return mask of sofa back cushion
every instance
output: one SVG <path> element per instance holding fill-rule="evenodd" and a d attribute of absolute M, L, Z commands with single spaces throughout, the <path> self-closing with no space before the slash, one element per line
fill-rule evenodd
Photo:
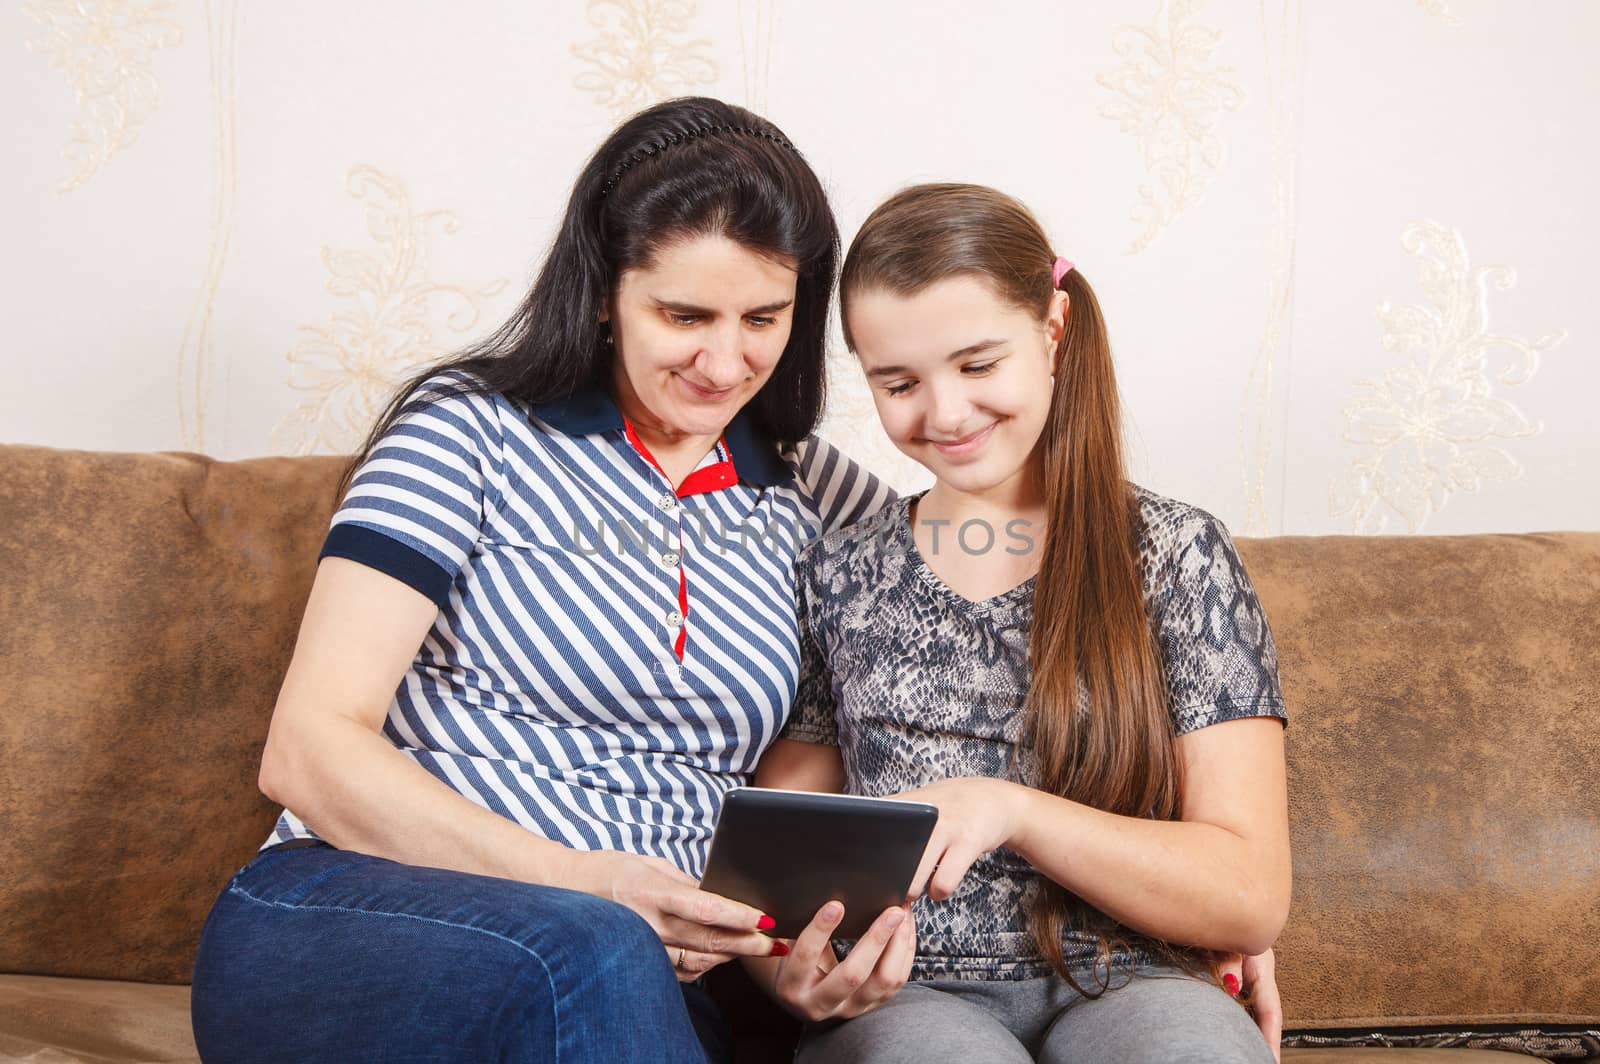
<path fill-rule="evenodd" d="M 267 836 L 276 811 L 254 786 L 260 751 L 334 500 L 340 459 L 276 459 L 223 463 L 191 455 L 90 453 L 0 446 L 0 634 L 0 971 L 186 983 L 205 914 L 221 886 Z"/>
<path fill-rule="evenodd" d="M 1302 1028 L 1594 1022 L 1600 1013 L 1600 652 L 1600 533 L 1507 536 L 1241 539 L 1238 544 L 1274 627 L 1291 719 L 1287 734 L 1296 898 L 1278 953 L 1288 1024 Z M 255 788 L 259 753 L 331 510 L 342 459 L 304 458 L 221 463 L 190 455 L 101 454 L 0 446 L 0 634 L 0 972 L 186 982 L 205 913 L 224 881 L 263 841 L 277 812 Z"/>
<path fill-rule="evenodd" d="M 1600 1016 L 1600 533 L 1440 537 L 1287 537 L 1240 542 L 1241 555 L 1260 592 L 1276 638 L 1290 721 L 1287 734 L 1295 900 L 1278 948 L 1280 981 L 1290 1026 L 1302 1028 L 1436 1027 L 1441 1025 L 1590 1024 Z"/>

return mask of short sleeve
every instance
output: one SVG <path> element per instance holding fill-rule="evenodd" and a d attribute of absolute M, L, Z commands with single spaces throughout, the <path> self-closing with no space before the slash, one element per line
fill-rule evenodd
<path fill-rule="evenodd" d="M 502 452 L 502 434 L 492 396 L 464 394 L 447 379 L 435 379 L 421 385 L 355 472 L 319 556 L 348 558 L 396 578 L 446 608 L 451 586 L 478 543 L 487 504 L 494 493 Z"/>
<path fill-rule="evenodd" d="M 877 511 L 894 499 L 895 493 L 888 485 L 825 440 L 812 435 L 795 447 L 797 478 L 812 501 L 821 523 L 820 535 L 848 526 Z"/>
<path fill-rule="evenodd" d="M 1198 511 L 1186 524 L 1187 536 L 1176 546 L 1165 587 L 1158 592 L 1155 626 L 1166 673 L 1175 732 L 1180 735 L 1217 723 L 1249 717 L 1287 718 L 1279 681 L 1276 650 L 1267 619 L 1226 528 L 1213 516 Z"/>
<path fill-rule="evenodd" d="M 806 551 L 797 563 L 796 584 L 796 601 L 800 640 L 800 667 L 796 696 L 785 726 L 778 738 L 828 745 L 838 745 L 836 709 L 831 671 L 824 643 L 819 633 L 815 609 L 816 599 L 810 588 L 810 567 L 806 560 L 816 552 Z"/>

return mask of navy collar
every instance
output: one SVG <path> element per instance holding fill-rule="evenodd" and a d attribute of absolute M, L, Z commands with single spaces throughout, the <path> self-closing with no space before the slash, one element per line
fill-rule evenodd
<path fill-rule="evenodd" d="M 788 482 L 792 477 L 791 467 L 780 455 L 775 440 L 757 425 L 747 410 L 740 410 L 726 428 L 723 435 L 740 480 L 761 487 L 777 486 Z M 532 406 L 532 413 L 546 424 L 567 435 L 586 435 L 625 430 L 624 418 L 611 397 L 600 388 L 587 388 L 567 397 Z"/>

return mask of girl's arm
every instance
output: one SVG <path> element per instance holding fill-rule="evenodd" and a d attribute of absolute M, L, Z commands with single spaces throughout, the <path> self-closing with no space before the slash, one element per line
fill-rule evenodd
<path fill-rule="evenodd" d="M 810 1021 L 851 1018 L 881 1006 L 903 987 L 915 956 L 916 938 L 909 907 L 894 907 L 881 914 L 841 963 L 830 945 L 832 933 L 844 916 L 842 905 L 830 901 L 794 942 L 787 957 L 744 957 L 745 968 L 763 991 L 799 1018 Z M 844 772 L 837 746 L 779 738 L 765 752 L 757 768 L 755 786 L 836 793 L 843 790 Z"/>
<path fill-rule="evenodd" d="M 843 791 L 845 780 L 842 760 L 837 746 L 781 738 L 774 741 L 762 755 L 754 777 L 754 785 L 759 787 L 827 793 L 839 793 Z"/>
<path fill-rule="evenodd" d="M 1246 955 L 1262 953 L 1273 944 L 1288 915 L 1291 879 L 1283 728 L 1279 720 L 1251 718 L 1211 725 L 1181 736 L 1176 745 L 1185 770 L 1180 821 L 1159 821 L 1115 815 L 1008 781 L 974 778 L 945 780 L 902 796 L 939 804 L 942 816 L 915 884 L 937 900 L 950 896 L 976 857 L 1000 846 L 1010 847 L 1042 873 L 1128 928 L 1168 941 Z"/>
<path fill-rule="evenodd" d="M 761 756 L 753 781 L 755 786 L 776 789 L 840 793 L 844 785 L 844 771 L 838 747 L 823 743 L 814 743 L 781 738 L 774 741 Z M 743 963 L 753 980 L 770 996 L 782 1003 L 775 986 L 781 962 L 780 958 L 747 958 Z"/>

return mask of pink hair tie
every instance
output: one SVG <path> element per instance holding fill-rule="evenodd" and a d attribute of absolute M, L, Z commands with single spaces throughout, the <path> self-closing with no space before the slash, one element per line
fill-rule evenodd
<path fill-rule="evenodd" d="M 1053 287 L 1059 288 L 1062 280 L 1067 273 L 1074 269 L 1074 263 L 1063 257 L 1057 257 L 1054 262 L 1052 272 L 1052 279 Z"/>

